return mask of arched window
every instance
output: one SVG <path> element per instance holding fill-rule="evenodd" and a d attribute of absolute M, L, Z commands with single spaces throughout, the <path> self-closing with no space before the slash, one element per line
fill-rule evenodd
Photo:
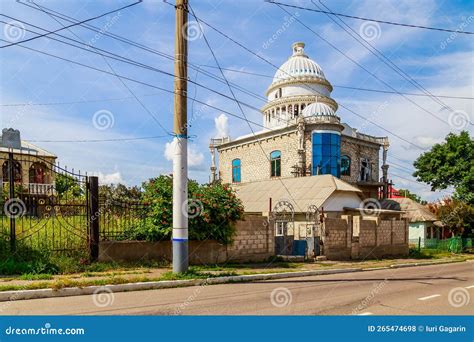
<path fill-rule="evenodd" d="M 272 152 L 271 152 L 270 156 L 271 162 L 271 177 L 281 177 L 281 152 L 277 150 Z"/>
<path fill-rule="evenodd" d="M 19 183 L 23 182 L 22 181 L 22 174 L 21 165 L 18 161 L 14 161 L 13 166 L 14 182 Z M 3 163 L 2 167 L 3 177 L 3 181 L 5 182 L 9 182 L 9 162 L 8 160 Z"/>
<path fill-rule="evenodd" d="M 351 168 L 351 160 L 349 156 L 345 155 L 344 155 L 342 156 L 341 157 L 341 175 L 346 176 L 350 176 Z"/>
<path fill-rule="evenodd" d="M 235 183 L 240 183 L 241 181 L 241 160 L 239 159 L 234 159 L 232 162 L 232 182 Z"/>
<path fill-rule="evenodd" d="M 45 164 L 40 162 L 36 162 L 31 165 L 31 166 L 29 170 L 29 183 L 43 184 L 47 184 L 47 168 Z"/>

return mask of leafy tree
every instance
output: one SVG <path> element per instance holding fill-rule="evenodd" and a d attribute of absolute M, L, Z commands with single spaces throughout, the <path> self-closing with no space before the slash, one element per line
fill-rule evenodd
<path fill-rule="evenodd" d="M 128 187 L 123 184 L 112 184 L 108 185 L 101 185 L 99 188 L 99 196 L 102 196 L 106 198 L 122 201 L 139 201 L 142 197 L 143 194 L 141 189 L 137 186 Z"/>
<path fill-rule="evenodd" d="M 80 197 L 84 195 L 84 190 L 79 183 L 77 179 L 69 175 L 61 174 L 57 174 L 55 178 L 55 188 L 60 198 L 69 197 L 76 198 Z"/>
<path fill-rule="evenodd" d="M 421 197 L 414 193 L 410 192 L 410 190 L 406 189 L 400 189 L 398 190 L 400 195 L 411 199 L 414 201 L 424 205 L 427 204 L 427 201 L 421 199 Z"/>
<path fill-rule="evenodd" d="M 466 203 L 457 200 L 447 199 L 443 201 L 443 204 L 438 209 L 438 216 L 442 223 L 456 235 L 462 235 L 464 238 L 472 234 L 472 230 L 474 226 L 474 207 Z"/>
<path fill-rule="evenodd" d="M 463 131 L 458 135 L 451 133 L 445 138 L 445 142 L 440 144 L 435 144 L 430 151 L 423 153 L 414 163 L 416 170 L 413 175 L 420 181 L 430 184 L 432 191 L 440 189 L 445 189 L 452 185 L 455 189 L 454 197 L 471 205 L 474 205 L 474 142 L 467 131 Z"/>
<path fill-rule="evenodd" d="M 241 202 L 230 187 L 217 183 L 206 185 L 201 185 L 190 179 L 188 185 L 189 208 L 188 212 L 189 224 L 189 238 L 196 240 L 214 239 L 225 244 L 231 243 L 235 230 L 234 226 L 235 222 L 243 217 L 244 208 Z M 128 239 L 155 241 L 171 238 L 172 232 L 172 176 L 160 176 L 142 184 L 144 191 L 143 198 L 144 202 L 149 204 L 150 216 L 148 224 L 133 228 L 125 233 Z"/>

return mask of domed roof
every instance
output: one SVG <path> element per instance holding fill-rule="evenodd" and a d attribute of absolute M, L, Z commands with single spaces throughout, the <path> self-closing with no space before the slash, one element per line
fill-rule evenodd
<path fill-rule="evenodd" d="M 309 105 L 303 109 L 302 113 L 303 117 L 320 116 L 336 116 L 335 111 L 332 107 L 324 103 L 318 102 L 316 102 Z"/>
<path fill-rule="evenodd" d="M 304 54 L 304 48 L 305 44 L 301 42 L 293 43 L 293 53 L 291 57 L 278 69 L 274 76 L 272 83 L 275 83 L 294 78 L 299 77 L 312 77 L 320 79 L 325 79 L 325 76 L 320 66 L 314 61 Z"/>

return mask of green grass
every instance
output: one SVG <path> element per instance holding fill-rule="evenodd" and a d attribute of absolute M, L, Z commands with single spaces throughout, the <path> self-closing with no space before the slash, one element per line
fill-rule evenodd
<path fill-rule="evenodd" d="M 449 257 L 452 257 L 454 254 L 450 252 L 449 251 L 436 249 L 422 248 L 419 251 L 418 248 L 410 248 L 409 252 L 409 256 L 412 258 L 417 259 L 437 259 Z"/>

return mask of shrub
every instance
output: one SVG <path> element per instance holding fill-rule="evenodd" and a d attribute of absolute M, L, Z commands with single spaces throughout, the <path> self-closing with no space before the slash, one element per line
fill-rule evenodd
<path fill-rule="evenodd" d="M 229 186 L 218 183 L 206 185 L 199 185 L 196 181 L 189 180 L 188 185 L 189 208 L 188 212 L 189 222 L 189 238 L 195 240 L 213 239 L 225 244 L 231 243 L 235 230 L 235 222 L 242 218 L 244 210 L 241 201 L 236 197 L 234 192 Z M 145 223 L 127 229 L 124 235 L 126 239 L 154 241 L 171 238 L 172 232 L 172 176 L 160 176 L 143 183 L 144 194 L 142 199 L 149 204 L 149 216 Z"/>

